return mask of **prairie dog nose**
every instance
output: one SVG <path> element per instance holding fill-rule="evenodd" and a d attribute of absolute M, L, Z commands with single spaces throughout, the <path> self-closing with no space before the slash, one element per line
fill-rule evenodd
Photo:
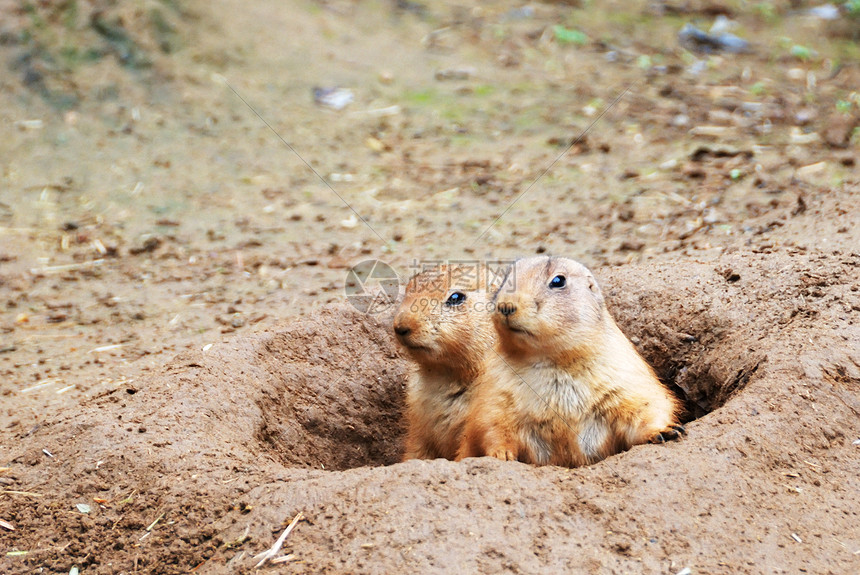
<path fill-rule="evenodd" d="M 393 328 L 396 335 L 401 338 L 407 336 L 414 331 L 415 325 L 415 318 L 411 317 L 410 314 L 401 312 L 394 317 Z"/>
<path fill-rule="evenodd" d="M 516 305 L 511 302 L 500 302 L 497 306 L 498 311 L 504 316 L 507 317 L 515 313 L 517 309 Z"/>
<path fill-rule="evenodd" d="M 394 330 L 397 335 L 402 337 L 407 335 L 411 332 L 411 328 L 407 326 L 401 325 L 396 324 L 394 327 Z"/>

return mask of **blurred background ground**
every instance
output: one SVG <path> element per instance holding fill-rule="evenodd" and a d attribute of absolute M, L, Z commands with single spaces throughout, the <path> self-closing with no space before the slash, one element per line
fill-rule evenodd
<path fill-rule="evenodd" d="M 382 258 L 406 278 L 417 260 L 503 258 L 540 253 L 566 254 L 596 268 L 635 261 L 715 257 L 725 249 L 858 249 L 856 156 L 860 142 L 860 16 L 854 2 L 819 10 L 817 2 L 490 2 L 475 6 L 449 2 L 25 1 L 3 0 L 0 4 L 0 292 L 0 428 L 7 439 L 28 432 L 62 408 L 133 381 L 184 349 L 194 349 L 312 311 L 321 304 L 342 299 L 347 267 L 363 259 Z M 719 40 L 729 33 L 749 43 L 739 49 L 678 36 L 686 24 Z M 315 89 L 339 89 L 345 107 L 337 110 L 314 98 Z M 292 153 L 242 99 L 302 156 Z M 343 201 L 301 161 L 306 160 L 341 196 Z"/>

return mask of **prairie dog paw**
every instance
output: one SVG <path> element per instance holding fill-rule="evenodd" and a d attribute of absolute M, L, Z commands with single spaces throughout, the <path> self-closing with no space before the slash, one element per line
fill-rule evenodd
<path fill-rule="evenodd" d="M 664 443 L 668 441 L 679 439 L 686 434 L 686 430 L 684 426 L 680 424 L 670 424 L 667 428 L 658 432 L 650 438 L 650 443 Z"/>
<path fill-rule="evenodd" d="M 515 453 L 511 450 L 503 448 L 488 451 L 487 455 L 504 461 L 516 461 L 517 457 Z"/>

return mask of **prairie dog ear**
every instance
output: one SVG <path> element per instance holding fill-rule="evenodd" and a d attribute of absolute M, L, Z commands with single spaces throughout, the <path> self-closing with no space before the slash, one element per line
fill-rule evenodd
<path fill-rule="evenodd" d="M 588 288 L 594 296 L 597 301 L 600 305 L 603 305 L 603 299 L 602 292 L 595 278 L 590 272 L 587 277 L 587 282 Z"/>

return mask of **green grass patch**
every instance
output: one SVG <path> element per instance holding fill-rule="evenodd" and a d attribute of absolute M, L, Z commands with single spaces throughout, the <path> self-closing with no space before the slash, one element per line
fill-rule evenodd
<path fill-rule="evenodd" d="M 753 84 L 749 89 L 750 93 L 755 96 L 764 96 L 767 92 L 767 85 L 763 82 L 760 81 Z"/>
<path fill-rule="evenodd" d="M 790 54 L 797 59 L 805 62 L 811 59 L 813 55 L 813 51 L 809 48 L 803 45 L 795 44 L 790 48 Z"/>
<path fill-rule="evenodd" d="M 407 91 L 402 97 L 403 101 L 409 104 L 420 106 L 429 106 L 438 100 L 438 92 L 434 89 L 429 89 L 414 91 Z"/>
<path fill-rule="evenodd" d="M 492 95 L 496 92 L 496 87 L 492 85 L 488 84 L 482 84 L 474 87 L 473 94 L 476 96 L 484 97 Z"/>
<path fill-rule="evenodd" d="M 561 44 L 572 44 L 578 46 L 583 46 L 587 44 L 589 40 L 588 36 L 579 30 L 567 28 L 561 25 L 555 25 L 553 28 L 554 38 Z"/>

